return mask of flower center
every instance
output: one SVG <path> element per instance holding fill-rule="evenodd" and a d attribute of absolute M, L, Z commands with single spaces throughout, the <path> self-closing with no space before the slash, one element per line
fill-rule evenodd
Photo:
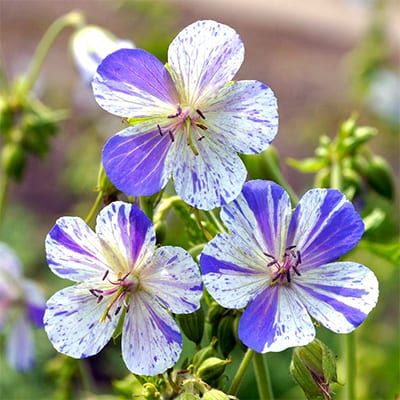
<path fill-rule="evenodd" d="M 108 301 L 108 304 L 99 321 L 102 322 L 107 318 L 111 321 L 110 310 L 115 303 L 120 303 L 114 311 L 114 316 L 118 315 L 124 305 L 127 312 L 129 308 L 128 302 L 130 295 L 138 290 L 140 285 L 138 280 L 130 271 L 122 277 L 120 273 L 115 281 L 110 279 L 109 278 L 109 270 L 107 270 L 102 277 L 102 281 L 108 281 L 112 286 L 106 289 L 90 288 L 89 292 L 97 298 L 97 303 L 104 301 Z"/>
<path fill-rule="evenodd" d="M 296 275 L 300 276 L 301 274 L 298 269 L 298 268 L 301 263 L 301 256 L 300 252 L 296 250 L 296 245 L 286 247 L 282 260 L 278 261 L 275 257 L 267 253 L 263 253 L 267 256 L 273 260 L 266 265 L 272 269 L 272 276 L 271 285 L 280 284 L 285 284 L 291 282 L 291 276 L 292 270 Z"/>
<path fill-rule="evenodd" d="M 187 137 L 187 144 L 196 156 L 200 153 L 199 152 L 193 140 L 192 135 L 192 127 L 197 127 L 205 131 L 209 128 L 202 122 L 207 118 L 200 109 L 195 109 L 192 107 L 186 107 L 182 108 L 181 105 L 178 105 L 176 113 L 167 116 L 168 119 L 172 120 L 172 122 L 168 127 L 168 129 L 162 130 L 160 125 L 156 125 L 161 136 L 164 136 L 164 134 L 168 134 L 172 142 L 174 142 L 176 133 L 183 129 Z M 195 138 L 199 141 L 203 140 L 206 137 L 204 135 L 200 135 L 196 128 L 197 138 Z"/>

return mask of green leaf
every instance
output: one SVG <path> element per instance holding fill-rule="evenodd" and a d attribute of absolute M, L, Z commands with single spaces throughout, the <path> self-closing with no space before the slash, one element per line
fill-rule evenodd
<path fill-rule="evenodd" d="M 286 161 L 288 165 L 297 170 L 304 173 L 315 173 L 322 169 L 322 168 L 326 166 L 326 161 L 321 159 L 313 158 L 306 158 L 302 160 L 297 160 L 292 158 L 288 158 Z"/>
<path fill-rule="evenodd" d="M 361 240 L 358 246 L 360 248 L 365 249 L 378 256 L 390 262 L 395 266 L 400 267 L 400 240 L 390 243 L 378 243 L 365 240 Z"/>

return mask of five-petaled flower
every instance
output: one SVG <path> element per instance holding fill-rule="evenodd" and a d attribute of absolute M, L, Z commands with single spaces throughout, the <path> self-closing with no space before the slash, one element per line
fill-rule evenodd
<path fill-rule="evenodd" d="M 364 266 L 353 262 L 332 262 L 352 249 L 359 241 L 364 231 L 363 222 L 350 202 L 338 190 L 324 189 L 312 189 L 305 194 L 292 214 L 289 198 L 284 189 L 272 182 L 258 180 L 246 183 L 240 196 L 232 203 L 222 208 L 221 216 L 230 233 L 217 235 L 203 250 L 200 261 L 205 286 L 216 301 L 224 307 L 240 309 L 246 307 L 239 323 L 239 336 L 243 343 L 258 352 L 281 351 L 289 347 L 304 345 L 312 341 L 315 335 L 315 329 L 309 314 L 323 325 L 336 333 L 349 333 L 360 325 L 377 302 L 378 294 L 378 283 L 374 273 Z"/>
<path fill-rule="evenodd" d="M 55 274 L 79 283 L 58 292 L 48 300 L 44 319 L 46 331 L 51 342 L 58 351 L 75 358 L 84 358 L 98 353 L 112 337 L 120 319 L 124 317 L 122 335 L 122 356 L 127 366 L 134 374 L 153 375 L 161 373 L 176 363 L 182 348 L 182 337 L 175 321 L 169 313 L 191 313 L 199 308 L 202 289 L 200 273 L 196 264 L 188 253 L 181 248 L 169 246 L 156 248 L 154 229 L 149 219 L 136 206 L 121 202 L 115 202 L 101 210 L 97 218 L 96 234 L 78 217 L 63 217 L 58 220 L 46 238 L 46 249 L 49 266 Z"/>
<path fill-rule="evenodd" d="M 32 324 L 41 328 L 43 327 L 43 318 L 45 306 L 45 300 L 41 289 L 32 281 L 24 278 L 19 260 L 13 251 L 5 243 L 0 243 L 0 331 L 7 332 L 6 349 L 6 357 L 10 365 L 17 370 L 21 371 L 25 371 L 33 367 L 34 359 L 34 347 L 33 336 L 31 328 Z"/>
<path fill-rule="evenodd" d="M 114 135 L 106 144 L 103 151 L 103 162 L 107 175 L 117 188 L 129 195 L 139 196 L 154 194 L 164 187 L 172 175 L 177 193 L 190 205 L 203 209 L 211 209 L 232 201 L 240 192 L 246 177 L 246 170 L 237 153 L 255 154 L 265 150 L 276 135 L 278 125 L 277 102 L 272 90 L 263 83 L 256 81 L 231 81 L 243 62 L 244 46 L 238 34 L 231 28 L 213 21 L 199 21 L 190 25 L 178 34 L 169 47 L 168 54 L 168 63 L 165 67 L 156 57 L 141 49 L 125 49 L 114 52 L 105 58 L 99 67 L 93 81 L 94 95 L 99 105 L 110 113 L 127 118 L 131 126 Z"/>

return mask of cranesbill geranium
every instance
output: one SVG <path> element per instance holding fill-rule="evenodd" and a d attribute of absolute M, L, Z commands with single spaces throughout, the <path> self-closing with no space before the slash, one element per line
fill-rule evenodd
<path fill-rule="evenodd" d="M 46 248 L 48 263 L 53 272 L 61 277 L 80 283 L 59 291 L 48 300 L 44 319 L 46 331 L 51 342 L 58 351 L 75 358 L 85 358 L 98 353 L 112 337 L 120 319 L 124 317 L 122 333 L 122 356 L 129 369 L 136 374 L 155 375 L 174 365 L 182 350 L 182 337 L 176 323 L 169 312 L 178 313 L 190 313 L 199 308 L 202 286 L 198 267 L 189 254 L 181 248 L 168 246 L 156 248 L 154 229 L 149 219 L 136 206 L 121 202 L 115 202 L 101 210 L 97 218 L 96 233 L 91 230 L 82 219 L 75 217 L 61 217 L 46 237 Z"/>
<path fill-rule="evenodd" d="M 22 271 L 21 265 L 16 255 L 10 247 L 3 243 L 0 243 L 0 331 L 7 333 L 6 346 L 6 356 L 10 365 L 17 370 L 24 371 L 33 367 L 34 361 L 34 343 L 31 325 L 43 328 L 43 319 L 45 304 L 45 300 L 41 289 L 31 280 L 24 278 Z"/>
<path fill-rule="evenodd" d="M 99 105 L 110 113 L 127 118 L 131 126 L 114 135 L 106 144 L 103 151 L 103 164 L 108 176 L 117 188 L 129 195 L 141 196 L 155 193 L 165 186 L 171 176 L 178 194 L 190 205 L 203 209 L 210 209 L 231 201 L 238 195 L 245 181 L 246 171 L 237 153 L 256 154 L 266 149 L 276 134 L 278 125 L 277 102 L 272 90 L 265 84 L 254 80 L 231 82 L 243 61 L 245 48 L 238 34 L 229 27 L 213 21 L 199 21 L 190 25 L 178 34 L 169 47 L 168 54 L 168 63 L 165 67 L 156 57 L 141 49 L 125 49 L 117 51 L 106 57 L 100 65 L 93 81 L 94 95 Z"/>
<path fill-rule="evenodd" d="M 204 249 L 200 261 L 205 286 L 218 303 L 227 308 L 245 308 L 239 324 L 239 336 L 243 343 L 258 352 L 280 351 L 290 347 L 304 345 L 312 341 L 315 335 L 315 329 L 309 314 L 323 325 L 336 333 L 348 333 L 360 325 L 377 302 L 378 294 L 378 283 L 374 273 L 364 266 L 353 262 L 332 262 L 352 249 L 359 241 L 364 231 L 363 222 L 350 202 L 338 190 L 316 189 L 308 191 L 303 197 L 292 214 L 288 194 L 278 185 L 272 182 L 258 180 L 246 183 L 240 196 L 232 203 L 222 208 L 221 216 L 230 233 L 217 235 Z"/>

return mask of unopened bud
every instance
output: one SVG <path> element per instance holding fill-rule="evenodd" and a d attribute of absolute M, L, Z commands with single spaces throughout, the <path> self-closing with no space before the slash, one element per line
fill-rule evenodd
<path fill-rule="evenodd" d="M 218 304 L 214 302 L 209 306 L 207 317 L 209 323 L 212 324 L 213 324 L 218 321 L 222 316 L 225 311 L 225 309 Z"/>
<path fill-rule="evenodd" d="M 208 383 L 209 382 L 218 379 L 224 372 L 227 365 L 231 363 L 231 359 L 224 360 L 216 357 L 212 357 L 205 360 L 200 366 L 197 371 L 197 376 L 204 381 Z"/>
<path fill-rule="evenodd" d="M 218 326 L 217 336 L 218 338 L 219 347 L 224 357 L 228 356 L 234 348 L 236 344 L 236 340 L 234 336 L 233 329 L 234 316 L 232 314 L 228 314 L 222 318 Z"/>
<path fill-rule="evenodd" d="M 343 139 L 352 136 L 355 130 L 358 117 L 357 115 L 353 114 L 351 117 L 342 123 L 339 129 L 339 137 Z"/>
<path fill-rule="evenodd" d="M 343 141 L 346 152 L 353 153 L 357 148 L 366 143 L 372 138 L 377 135 L 377 129 L 370 127 L 359 127 L 355 129 L 354 134 L 350 137 L 348 137 Z"/>
<path fill-rule="evenodd" d="M 176 316 L 177 321 L 178 321 L 183 332 L 187 338 L 197 344 L 201 342 L 203 336 L 204 330 L 204 312 L 201 306 L 201 308 L 194 312 L 190 314 L 180 314 Z"/>
<path fill-rule="evenodd" d="M 143 385 L 143 389 L 144 391 L 143 396 L 147 399 L 151 400 L 155 400 L 160 398 L 160 393 L 154 384 L 150 383 L 146 383 Z"/>
<path fill-rule="evenodd" d="M 202 400 L 203 399 L 206 400 L 229 400 L 229 396 L 223 392 L 219 390 L 215 389 L 212 389 L 203 394 Z"/>
<path fill-rule="evenodd" d="M 389 199 L 393 199 L 394 193 L 393 174 L 391 168 L 387 162 L 383 158 L 379 156 L 373 156 L 368 165 L 367 174 L 367 179 L 368 183 L 376 192 L 385 197 Z"/>
<path fill-rule="evenodd" d="M 24 150 L 19 144 L 15 143 L 8 143 L 4 145 L 2 150 L 1 157 L 2 168 L 6 175 L 16 180 L 20 180 L 23 174 L 25 168 L 26 162 L 26 155 Z"/>
<path fill-rule="evenodd" d="M 196 370 L 206 359 L 217 356 L 217 352 L 215 348 L 217 342 L 217 338 L 213 338 L 208 346 L 196 352 L 193 357 L 193 364 Z"/>
<path fill-rule="evenodd" d="M 117 190 L 113 185 L 107 176 L 105 171 L 103 165 L 101 164 L 99 169 L 97 183 L 97 190 L 107 196 L 114 194 L 118 191 Z"/>

